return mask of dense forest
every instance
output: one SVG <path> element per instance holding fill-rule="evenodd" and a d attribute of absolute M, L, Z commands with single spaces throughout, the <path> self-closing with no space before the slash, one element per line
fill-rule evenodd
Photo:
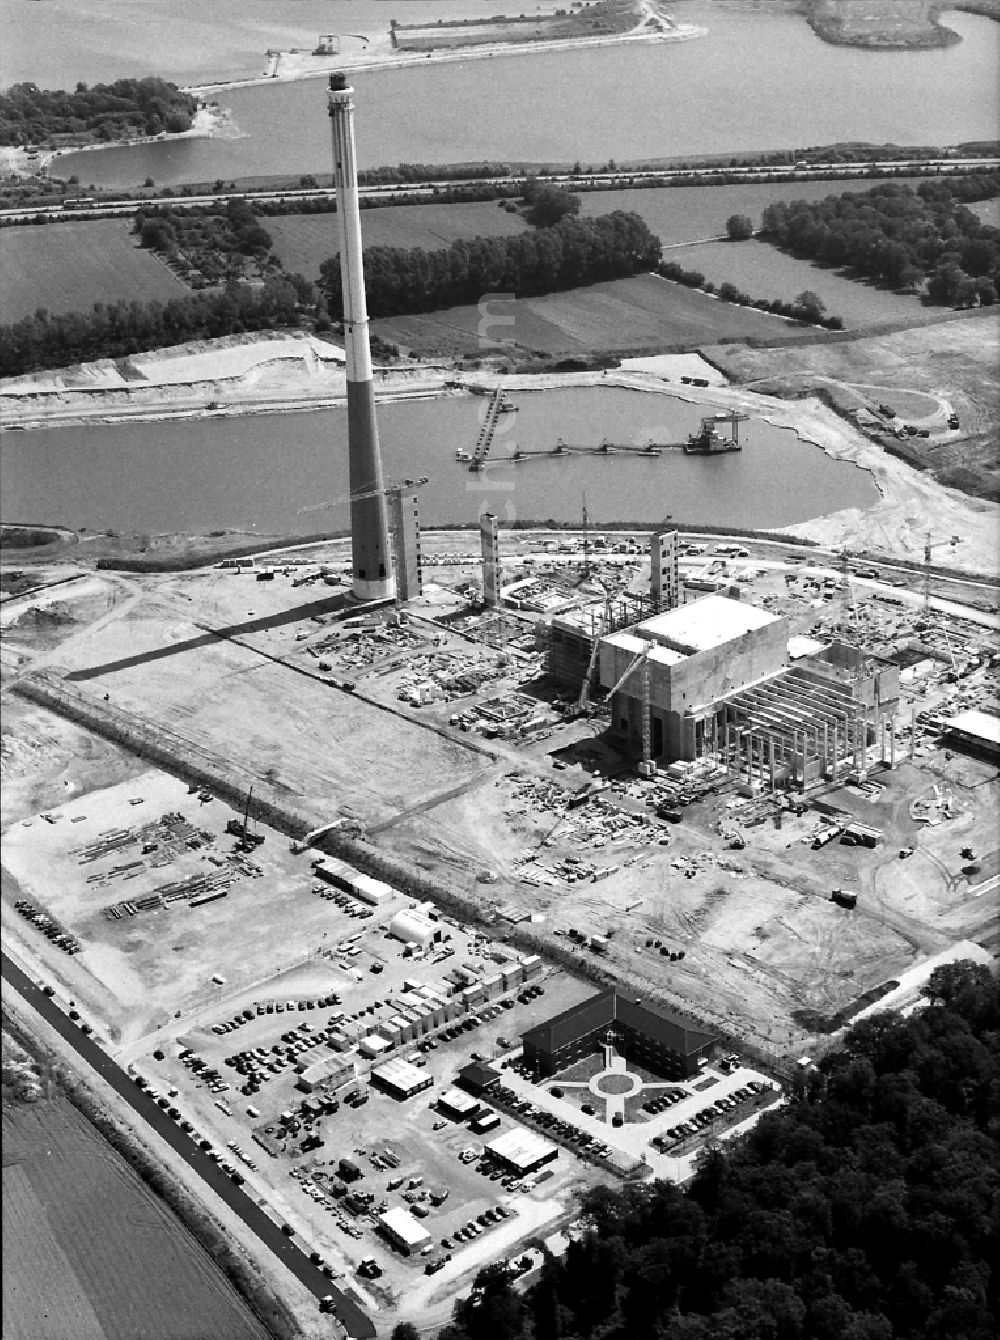
<path fill-rule="evenodd" d="M 552 226 L 514 236 L 460 240 L 441 250 L 376 247 L 364 251 L 364 267 L 369 313 L 375 317 L 428 311 L 477 301 L 485 294 L 507 293 L 525 297 L 618 278 L 654 269 L 661 255 L 660 242 L 638 215 L 619 212 L 583 220 L 567 216 Z M 342 309 L 340 263 L 337 255 L 322 264 L 320 282 L 331 314 L 339 318 Z"/>
<path fill-rule="evenodd" d="M 1000 274 L 1000 229 L 986 225 L 967 206 L 968 202 L 994 198 L 1000 193 L 1000 174 L 928 180 L 915 189 L 896 183 L 884 183 L 865 193 L 831 195 L 817 201 L 796 200 L 769 204 L 762 213 L 762 237 L 794 254 L 829 265 L 847 267 L 859 276 L 913 292 L 925 290 L 930 301 L 960 307 L 995 302 Z"/>
<path fill-rule="evenodd" d="M 19 146 L 41 145 L 69 136 L 80 142 L 108 142 L 143 136 L 183 132 L 191 127 L 197 106 L 197 100 L 173 84 L 157 78 L 121 79 L 110 85 L 78 83 L 74 92 L 38 89 L 33 83 L 16 84 L 0 95 L 0 144 Z"/>
<path fill-rule="evenodd" d="M 1000 994 L 990 968 L 969 962 L 936 968 L 929 982 L 930 1006 L 907 1019 L 888 1012 L 863 1021 L 848 1033 L 841 1049 L 824 1059 L 792 1105 L 763 1116 L 754 1130 L 733 1147 L 708 1149 L 686 1193 L 665 1182 L 590 1191 L 583 1198 L 583 1231 L 561 1258 L 548 1258 L 533 1286 L 519 1294 L 502 1264 L 481 1271 L 470 1296 L 460 1301 L 438 1340 L 991 1340 L 998 1332 L 998 1146 L 1000 1142 Z M 402 1322 L 393 1340 L 409 1340 L 414 1330 Z"/>
<path fill-rule="evenodd" d="M 193 294 L 168 301 L 96 303 L 90 311 L 51 315 L 43 310 L 14 324 L 0 326 L 0 376 L 10 376 L 100 358 L 118 358 L 160 347 L 243 332 L 298 324 L 300 304 L 309 302 L 315 297 L 315 287 L 298 276 L 279 276 L 266 280 L 259 289 L 232 280 L 221 290 Z"/>

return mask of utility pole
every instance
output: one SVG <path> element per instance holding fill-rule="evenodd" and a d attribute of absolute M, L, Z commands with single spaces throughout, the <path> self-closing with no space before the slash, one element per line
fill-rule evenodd
<path fill-rule="evenodd" d="M 582 495 L 582 513 L 584 558 L 583 579 L 588 581 L 591 575 L 590 556 L 589 527 L 588 512 L 585 491 Z"/>

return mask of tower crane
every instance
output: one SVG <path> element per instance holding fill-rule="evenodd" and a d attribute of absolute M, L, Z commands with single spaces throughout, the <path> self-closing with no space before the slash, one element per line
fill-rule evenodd
<path fill-rule="evenodd" d="M 931 531 L 927 531 L 924 548 L 924 561 L 923 606 L 925 615 L 930 611 L 930 591 L 932 551 L 944 545 L 956 546 L 960 542 L 961 536 L 953 535 L 947 539 L 942 538 L 935 540 Z"/>

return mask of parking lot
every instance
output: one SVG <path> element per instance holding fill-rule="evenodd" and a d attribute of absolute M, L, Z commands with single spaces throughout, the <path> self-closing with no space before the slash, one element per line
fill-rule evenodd
<path fill-rule="evenodd" d="M 317 957 L 257 988 L 230 995 L 192 1027 L 137 1059 L 134 1067 L 166 1108 L 249 1192 L 266 1201 L 332 1278 L 348 1277 L 378 1305 L 411 1289 L 416 1278 L 441 1287 L 500 1252 L 514 1251 L 521 1238 L 566 1212 L 574 1189 L 605 1178 L 599 1166 L 562 1155 L 538 1181 L 513 1176 L 483 1158 L 485 1142 L 523 1124 L 503 1110 L 497 1127 L 485 1136 L 440 1112 L 438 1099 L 469 1061 L 515 1055 L 522 1029 L 588 996 L 590 986 L 557 969 L 531 985 L 524 983 L 392 1050 L 432 1082 L 424 1091 L 404 1099 L 382 1090 L 353 1043 L 346 1053 L 339 1050 L 345 1030 L 365 1037 L 390 1000 L 404 999 L 419 984 L 438 982 L 452 963 L 483 971 L 515 963 L 510 948 L 441 918 L 442 941 L 416 959 L 400 941 L 388 939 L 383 913 L 356 920 L 353 958 L 333 945 L 333 958 Z M 379 1230 L 380 1215 L 402 1209 L 429 1237 L 408 1257 Z M 330 1067 L 330 1082 L 305 1093 L 297 1084 L 316 1063 Z M 343 1160 L 358 1170 L 344 1179 Z"/>
<path fill-rule="evenodd" d="M 738 1128 L 742 1129 L 782 1095 L 773 1080 L 739 1063 L 703 1066 L 697 1077 L 687 1081 L 667 1080 L 625 1062 L 627 1072 L 641 1078 L 641 1088 L 628 1106 L 600 1096 L 576 1076 L 589 1069 L 596 1075 L 604 1069 L 596 1057 L 564 1074 L 537 1080 L 513 1057 L 503 1071 L 504 1105 L 521 1120 L 573 1148 L 597 1165 L 625 1171 L 644 1161 L 659 1174 L 678 1181 L 689 1175 L 684 1169 L 687 1160 L 699 1151 L 707 1137 L 718 1138 Z"/>

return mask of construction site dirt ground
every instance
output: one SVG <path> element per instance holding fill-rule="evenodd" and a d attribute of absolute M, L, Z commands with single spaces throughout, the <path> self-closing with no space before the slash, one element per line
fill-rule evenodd
<path fill-rule="evenodd" d="M 806 1045 L 804 1020 L 833 1013 L 953 939 L 981 935 L 998 909 L 996 888 L 972 897 L 959 850 L 973 847 L 985 882 L 995 850 L 995 769 L 922 744 L 915 760 L 879 777 L 885 788 L 876 804 L 842 789 L 824 798 L 885 831 L 885 842 L 873 851 L 835 845 L 813 853 L 806 842 L 817 815 L 752 828 L 744 851 L 732 852 L 718 831 L 731 791 L 689 807 L 677 825 L 653 822 L 648 789 L 636 780 L 557 827 L 565 798 L 600 771 L 630 776 L 631 764 L 602 736 L 599 722 L 552 723 L 534 742 L 487 740 L 449 728 L 450 716 L 509 688 L 540 665 L 535 653 L 507 652 L 504 668 L 496 651 L 430 620 L 461 605 L 455 593 L 474 573 L 470 540 L 450 533 L 427 545 L 438 590 L 418 601 L 400 650 L 361 670 L 321 669 L 321 656 L 355 655 L 359 646 L 335 620 L 344 598 L 337 586 L 293 586 L 294 575 L 257 583 L 251 573 L 212 569 L 177 575 L 90 574 L 85 581 L 5 603 L 5 685 L 32 670 L 47 670 L 87 707 L 173 748 L 180 766 L 193 757 L 240 791 L 283 803 L 311 826 L 341 819 L 361 826 L 378 849 L 466 895 L 481 913 L 523 921 L 552 946 L 566 947 L 570 928 L 587 936 L 614 933 L 601 969 L 778 1054 Z M 180 908 L 108 923 L 100 909 L 158 881 L 148 875 L 79 903 L 79 872 L 59 850 L 73 809 L 88 816 L 73 828 L 73 844 L 143 813 L 178 811 L 217 834 L 235 811 L 219 802 L 201 807 L 182 785 L 142 768 L 130 754 L 7 694 L 3 745 L 6 875 L 87 939 L 90 970 L 60 954 L 57 966 L 80 1000 L 99 999 L 113 1037 L 136 1036 L 197 1005 L 213 972 Z M 323 935 L 323 917 L 285 843 L 257 850 L 262 878 L 237 881 L 228 897 L 199 909 L 199 933 L 211 947 L 245 945 L 224 975 L 247 983 L 288 967 Z M 477 693 L 416 708 L 399 702 L 397 691 L 414 648 L 499 673 Z M 909 803 L 949 786 L 957 817 L 931 828 L 910 820 Z M 800 566 L 784 600 L 802 632 L 833 606 L 811 598 Z M 301 551 L 336 580 L 347 554 L 343 543 Z M 566 858 L 616 869 L 599 883 L 567 878 Z M 761 569 L 757 585 L 772 602 L 786 585 L 780 574 Z M 829 900 L 836 887 L 858 890 L 858 909 L 847 913 Z M 68 814 L 54 826 L 22 820 L 59 806 Z M 658 938 L 685 958 L 670 962 L 645 940 Z M 638 560 L 614 554 L 626 581 Z M 131 811 L 127 799 L 146 790 L 146 804 Z M 341 687 L 348 673 L 358 678 L 352 693 Z M 900 620 L 904 614 L 890 607 L 879 619 Z M 294 944 L 279 931 L 295 925 Z"/>

